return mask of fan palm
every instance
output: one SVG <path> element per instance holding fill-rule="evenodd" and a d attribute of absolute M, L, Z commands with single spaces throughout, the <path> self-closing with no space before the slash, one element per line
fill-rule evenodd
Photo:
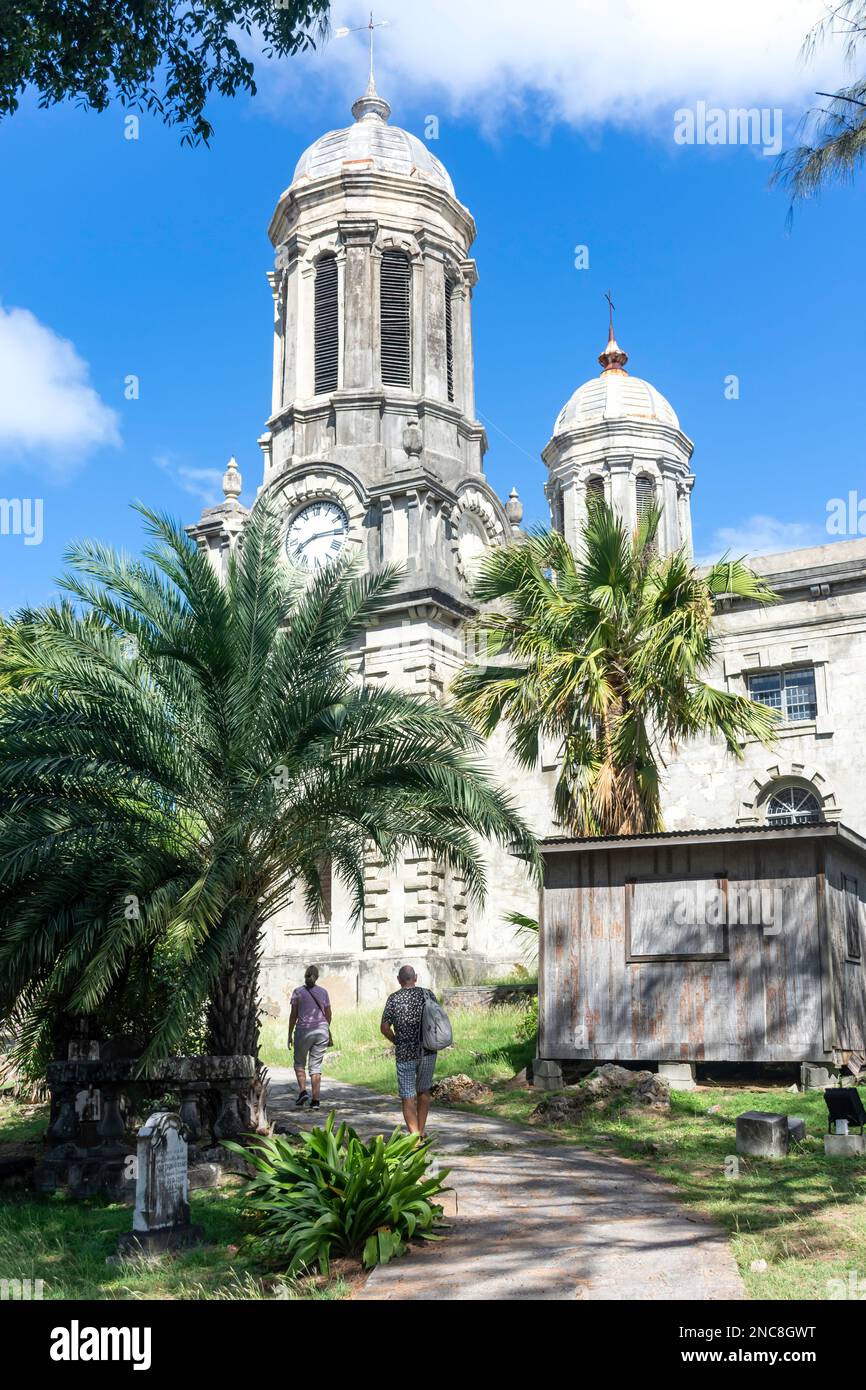
<path fill-rule="evenodd" d="M 0 700 L 0 1016 L 14 1023 L 24 1048 L 38 1048 L 58 1010 L 91 1014 L 140 977 L 156 950 L 178 965 L 173 993 L 152 1029 L 142 1064 L 173 1051 L 197 1012 L 206 1007 L 210 1051 L 257 1055 L 259 958 L 264 923 L 300 893 L 314 915 L 322 899 L 320 868 L 327 858 L 361 910 L 367 846 L 392 863 L 403 849 L 430 854 L 462 874 L 477 899 L 486 889 L 479 837 L 491 837 L 537 863 L 534 841 L 508 799 L 487 780 L 477 735 L 457 714 L 417 696 L 363 686 L 347 670 L 346 651 L 385 603 L 397 577 L 391 569 L 364 575 L 343 562 L 305 581 L 280 558 L 278 522 L 265 505 L 258 505 L 222 583 L 207 558 L 169 519 L 141 508 L 152 541 L 141 562 L 89 543 L 74 546 L 64 587 L 72 602 L 26 615 L 26 672 Z"/>
<path fill-rule="evenodd" d="M 740 757 L 742 740 L 770 738 L 775 714 L 745 697 L 714 688 L 701 678 L 713 659 L 716 644 L 712 628 L 715 598 L 730 593 L 765 604 L 775 598 L 763 581 L 740 562 L 722 561 L 701 575 L 682 551 L 660 559 L 655 544 L 660 512 L 649 508 L 632 537 L 606 503 L 592 505 L 578 558 L 559 533 L 542 531 L 489 555 L 479 568 L 474 598 L 490 607 L 476 620 L 492 662 L 464 668 L 453 687 L 459 709 L 487 736 L 505 717 L 514 754 L 527 768 L 537 764 L 541 736 L 557 741 L 561 762 L 554 798 L 557 819 L 568 832 L 583 835 L 634 833 L 661 830 L 660 772 L 665 750 L 699 734 L 720 735 L 731 753 Z"/>

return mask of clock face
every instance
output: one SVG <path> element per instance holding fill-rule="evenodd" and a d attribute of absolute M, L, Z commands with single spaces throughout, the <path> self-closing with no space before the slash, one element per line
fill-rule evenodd
<path fill-rule="evenodd" d="M 286 537 L 286 550 L 290 560 L 301 567 L 310 570 L 316 570 L 337 559 L 344 547 L 348 536 L 349 523 L 347 514 L 339 504 L 325 499 L 309 504 L 296 514 L 289 525 Z"/>

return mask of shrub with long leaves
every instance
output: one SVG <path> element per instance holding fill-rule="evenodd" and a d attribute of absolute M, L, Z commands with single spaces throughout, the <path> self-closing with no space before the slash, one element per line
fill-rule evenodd
<path fill-rule="evenodd" d="M 740 560 L 723 560 L 701 573 L 682 549 L 662 558 L 655 543 L 661 511 L 648 508 L 632 536 L 607 503 L 591 506 L 577 556 L 560 533 L 543 531 L 487 555 L 476 576 L 475 599 L 486 606 L 478 620 L 491 660 L 486 664 L 465 667 L 454 684 L 457 706 L 486 737 L 505 719 L 515 757 L 528 768 L 537 766 L 541 736 L 556 741 L 561 751 L 554 805 L 559 824 L 578 835 L 620 834 L 662 830 L 660 771 L 667 753 L 700 734 L 722 738 L 729 753 L 739 758 L 746 739 L 771 740 L 776 721 L 775 712 L 745 696 L 716 688 L 703 678 L 716 657 L 718 640 L 713 623 L 716 599 L 726 594 L 767 605 L 777 598 L 764 581 Z"/>
<path fill-rule="evenodd" d="M 134 993 L 156 950 L 177 982 L 143 1052 L 142 1067 L 176 1050 L 204 1005 L 208 1011 L 208 1047 L 217 1054 L 258 1054 L 258 967 L 265 923 L 299 896 L 314 917 L 322 902 L 321 865 L 327 859 L 349 891 L 353 915 L 363 907 L 365 856 L 371 851 L 394 865 L 402 852 L 428 854 L 464 877 L 476 902 L 485 894 L 482 839 L 492 838 L 538 866 L 536 845 L 512 801 L 489 780 L 479 735 L 455 712 L 417 695 L 368 686 L 351 675 L 345 656 L 386 605 L 399 577 L 392 568 L 365 574 L 343 561 L 307 578 L 283 559 L 279 519 L 264 501 L 254 508 L 224 581 L 185 532 L 162 515 L 140 508 L 153 542 L 139 561 L 92 542 L 72 547 L 64 603 L 21 616 L 14 644 L 0 644 L 0 748 L 0 1020 L 18 1035 L 21 1060 L 44 1054 L 57 1013 L 94 1014 L 120 992 Z"/>
<path fill-rule="evenodd" d="M 388 1139 L 378 1135 L 367 1144 L 344 1122 L 336 1129 L 333 1111 L 323 1127 L 302 1134 L 299 1147 L 280 1135 L 254 1139 L 248 1148 L 227 1143 L 251 1163 L 256 1173 L 249 1179 L 245 1195 L 247 1215 L 253 1227 L 248 1240 L 257 1251 L 290 1274 L 316 1266 L 326 1276 L 334 1257 L 360 1257 L 368 1269 L 403 1253 L 412 1239 L 436 1240 L 442 1237 L 435 1229 L 443 1211 L 435 1199 L 446 1190 L 447 1170 L 432 1172 L 430 1146 L 396 1129 Z"/>

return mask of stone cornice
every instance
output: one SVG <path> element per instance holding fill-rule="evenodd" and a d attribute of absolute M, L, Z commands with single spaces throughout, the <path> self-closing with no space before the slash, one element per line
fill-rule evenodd
<path fill-rule="evenodd" d="M 269 225 L 269 236 L 275 246 L 284 240 L 294 214 L 299 217 L 336 198 L 366 197 L 380 193 L 385 197 L 395 197 L 444 214 L 468 248 L 475 240 L 476 226 L 470 210 L 445 190 L 420 178 L 416 179 L 370 170 L 343 172 L 290 187 L 281 194 Z"/>
<path fill-rule="evenodd" d="M 609 420 L 603 419 L 574 428 L 553 436 L 542 452 L 542 458 L 549 468 L 555 467 L 563 456 L 573 449 L 583 449 L 588 453 L 590 448 L 595 452 L 625 452 L 626 447 L 636 453 L 652 455 L 659 444 L 667 445 L 687 461 L 692 457 L 694 443 L 680 430 L 656 420 L 641 420 L 629 417 L 618 417 Z M 618 440 L 629 442 L 618 445 Z"/>

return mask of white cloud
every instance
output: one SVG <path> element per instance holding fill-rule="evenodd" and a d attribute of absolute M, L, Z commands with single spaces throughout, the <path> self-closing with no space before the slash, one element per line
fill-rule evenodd
<path fill-rule="evenodd" d="M 493 135 L 501 117 L 526 109 L 536 122 L 566 121 L 577 126 L 639 122 L 671 130 L 675 106 L 701 99 L 724 105 L 781 104 L 792 122 L 814 99 L 815 89 L 842 79 L 841 39 L 823 46 L 809 65 L 801 61 L 802 42 L 813 24 L 827 13 L 821 0 L 549 0 L 534 12 L 523 0 L 498 0 L 496 5 L 458 0 L 429 0 L 395 9 L 389 26 L 377 34 L 377 86 L 392 104 L 399 123 L 401 101 L 422 100 L 431 114 L 450 112 L 473 116 Z M 268 64 L 251 39 L 264 100 L 272 110 L 296 101 L 300 84 L 307 99 L 324 84 L 347 105 L 364 85 L 366 33 L 326 43 L 315 53 Z M 365 24 L 369 0 L 345 0 L 332 8 L 332 26 Z"/>
<path fill-rule="evenodd" d="M 0 447 L 19 455 L 39 454 L 54 470 L 65 471 L 81 461 L 92 450 L 103 445 L 119 445 L 118 413 L 107 406 L 89 382 L 89 366 L 78 354 L 73 344 L 39 321 L 28 309 L 0 307 Z"/>
<path fill-rule="evenodd" d="M 171 455 L 161 455 L 154 458 L 156 465 L 171 476 L 176 485 L 183 491 L 195 497 L 205 506 L 215 505 L 223 500 L 222 486 L 223 470 L 211 467 L 194 467 L 176 463 Z"/>
<path fill-rule="evenodd" d="M 697 563 L 708 564 L 727 554 L 734 558 L 772 554 L 812 546 L 825 545 L 833 540 L 823 525 L 799 522 L 786 522 L 770 516 L 753 515 L 738 526 L 718 529 L 713 533 L 705 554 Z"/>

